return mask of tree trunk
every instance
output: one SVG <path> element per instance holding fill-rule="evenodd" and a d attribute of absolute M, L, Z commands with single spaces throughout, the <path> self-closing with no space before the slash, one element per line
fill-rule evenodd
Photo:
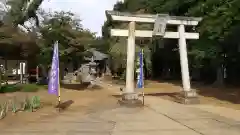
<path fill-rule="evenodd" d="M 65 73 L 64 74 L 65 70 L 64 72 L 65 66 L 66 64 L 64 62 L 60 62 L 59 65 L 59 76 L 60 74 L 59 78 L 60 80 L 64 79 Z M 68 68 L 68 74 L 70 72 Z"/>
<path fill-rule="evenodd" d="M 191 79 L 196 81 L 200 80 L 200 69 L 194 68 L 193 68 L 191 73 L 192 75 L 191 74 Z"/>
<path fill-rule="evenodd" d="M 0 68 L 0 89 L 1 91 L 2 83 L 2 70 Z"/>
<path fill-rule="evenodd" d="M 45 77 L 48 77 L 47 69 L 48 68 L 43 65 L 39 65 L 39 67 L 42 69 L 40 71 L 42 72 L 38 74 L 42 74 L 44 78 Z"/>
<path fill-rule="evenodd" d="M 217 69 L 216 79 L 214 83 L 215 86 L 220 86 L 220 87 L 224 86 L 224 79 L 223 70 L 223 66 L 219 66 Z"/>

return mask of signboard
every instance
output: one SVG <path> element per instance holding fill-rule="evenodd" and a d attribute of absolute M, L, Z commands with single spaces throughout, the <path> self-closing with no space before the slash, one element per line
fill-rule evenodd
<path fill-rule="evenodd" d="M 158 36 L 164 36 L 165 34 L 166 25 L 169 17 L 168 15 L 156 15 L 156 19 L 154 24 L 153 35 Z"/>

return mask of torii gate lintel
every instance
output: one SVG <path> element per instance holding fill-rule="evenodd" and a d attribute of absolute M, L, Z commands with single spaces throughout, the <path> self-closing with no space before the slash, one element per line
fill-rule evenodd
<path fill-rule="evenodd" d="M 198 102 L 197 95 L 196 91 L 192 90 L 190 84 L 189 70 L 187 52 L 187 48 L 186 39 L 199 39 L 199 33 L 195 33 L 185 32 L 185 25 L 196 26 L 203 18 L 192 17 L 169 16 L 165 14 L 149 15 L 151 14 L 135 14 L 127 13 L 112 11 L 106 11 L 106 15 L 114 21 L 118 21 L 129 22 L 129 26 L 128 30 L 122 29 L 111 29 L 111 36 L 121 36 L 128 37 L 127 56 L 126 88 L 125 90 L 124 99 L 130 100 L 134 100 L 138 98 L 137 94 L 135 93 L 134 80 L 134 70 L 135 48 L 135 37 L 148 37 L 150 38 L 154 36 L 162 36 L 162 38 L 167 38 L 178 39 L 179 45 L 179 49 L 181 69 L 184 98 L 183 103 L 187 104 L 188 103 L 194 103 Z M 145 31 L 141 30 L 135 30 L 135 26 L 136 22 L 149 23 L 155 23 L 154 30 Z M 178 32 L 169 32 L 165 30 L 167 24 L 178 25 Z"/>

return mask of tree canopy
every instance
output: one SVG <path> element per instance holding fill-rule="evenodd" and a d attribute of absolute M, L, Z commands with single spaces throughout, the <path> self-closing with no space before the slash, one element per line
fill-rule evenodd
<path fill-rule="evenodd" d="M 65 62 L 70 60 L 79 59 L 84 55 L 87 49 L 97 44 L 97 40 L 100 41 L 100 39 L 97 39 L 94 33 L 87 29 L 83 28 L 81 23 L 81 19 L 74 14 L 70 12 L 58 11 L 60 12 L 47 12 L 39 8 L 43 0 L 8 0 L 5 4 L 6 9 L 4 12 L 4 16 L 1 22 L 0 31 L 1 40 L 0 41 L 0 49 L 1 47 L 0 55 L 6 57 L 13 56 L 16 58 L 22 57 L 31 61 L 30 63 L 35 63 L 32 65 L 40 64 L 46 66 L 50 64 L 52 55 L 53 47 L 54 42 L 58 41 L 59 43 L 60 58 L 61 62 Z"/>
<path fill-rule="evenodd" d="M 44 16 L 45 19 L 40 27 L 41 38 L 39 38 L 39 42 L 38 43 L 40 48 L 40 52 L 39 57 L 43 60 L 41 61 L 50 63 L 51 59 L 49 59 L 49 54 L 51 57 L 54 42 L 57 41 L 59 42 L 59 48 L 60 58 L 63 60 L 73 59 L 73 57 L 77 57 L 82 55 L 81 54 L 87 50 L 94 41 L 96 37 L 95 38 L 95 34 L 86 29 L 83 28 L 81 24 L 81 20 L 74 15 L 74 14 L 70 12 L 66 12 L 60 11 L 62 12 L 49 13 Z M 42 59 L 44 57 L 46 57 L 46 59 Z"/>
<path fill-rule="evenodd" d="M 82 56 L 85 55 L 88 49 L 93 47 L 105 53 L 109 53 L 112 59 L 113 70 L 124 70 L 126 66 L 126 38 L 114 37 L 110 37 L 109 28 L 128 28 L 126 23 L 113 22 L 108 19 L 104 24 L 102 28 L 102 37 L 96 37 L 94 33 L 84 28 L 81 24 L 81 18 L 76 17 L 72 12 L 56 12 L 48 13 L 39 8 L 43 0 L 9 0 L 5 5 L 5 10 L 3 19 L 0 24 L 0 56 L 11 54 L 28 58 L 37 59 L 37 63 L 48 65 L 51 60 L 52 46 L 55 41 L 59 41 L 59 47 L 61 61 L 81 59 Z M 238 82 L 238 77 L 240 65 L 240 57 L 239 53 L 240 49 L 238 37 L 240 29 L 240 15 L 239 11 L 240 5 L 240 0 L 187 0 L 183 1 L 175 0 L 126 0 L 123 2 L 118 2 L 114 5 L 113 9 L 117 11 L 137 13 L 149 13 L 154 14 L 161 13 L 165 13 L 176 16 L 186 16 L 203 17 L 202 22 L 194 30 L 200 33 L 200 39 L 195 41 L 188 41 L 189 66 L 192 75 L 196 70 L 200 75 L 202 80 L 210 80 L 212 82 L 223 76 L 227 82 Z M 179 63 L 178 46 L 176 40 L 142 39 L 141 38 L 136 41 L 137 46 L 136 53 L 139 51 L 140 47 L 144 46 L 146 71 L 150 74 L 154 75 L 161 76 L 167 72 L 171 72 L 172 76 L 179 76 L 180 68 Z M 152 27 L 148 24 L 137 24 L 137 29 L 149 29 Z M 27 26 L 26 22 L 33 22 L 33 26 Z"/>
<path fill-rule="evenodd" d="M 199 26 L 195 30 L 200 33 L 200 40 L 188 42 L 188 52 L 190 60 L 190 69 L 198 69 L 203 75 L 202 70 L 204 70 L 205 74 L 216 71 L 216 69 L 221 69 L 220 77 L 224 73 L 224 69 L 226 69 L 227 76 L 227 80 L 236 80 L 236 75 L 232 72 L 237 72 L 236 69 L 240 68 L 239 60 L 239 45 L 240 41 L 238 39 L 240 24 L 240 15 L 239 11 L 240 5 L 240 0 L 188 0 L 184 1 L 174 0 L 126 0 L 123 2 L 117 2 L 114 6 L 114 10 L 119 11 L 125 12 L 140 13 L 149 13 L 153 14 L 162 13 L 166 13 L 170 15 L 179 16 L 186 16 L 203 17 L 203 19 Z M 166 40 L 164 40 L 164 48 L 160 48 L 151 51 L 152 56 L 157 57 L 161 57 L 158 55 L 152 55 L 156 53 L 162 54 L 168 50 L 169 53 L 162 58 L 158 59 L 166 59 L 163 61 L 168 61 L 167 63 L 171 65 L 171 60 L 168 59 L 173 57 L 169 56 L 175 54 L 173 50 L 178 50 L 177 42 Z M 109 20 L 104 23 L 103 29 L 103 36 L 105 39 L 110 38 L 109 29 L 124 24 L 114 23 Z M 179 62 L 179 58 L 176 54 L 175 60 L 173 60 L 173 63 Z M 152 48 L 153 43 L 148 43 L 149 48 Z M 112 45 L 114 45 L 116 41 L 120 40 L 112 40 Z M 214 73 L 215 78 L 214 81 L 218 77 L 217 73 Z M 163 68 L 164 64 L 162 63 L 158 69 L 162 66 Z M 125 52 L 125 50 L 118 50 L 117 51 Z M 120 52 L 116 52 L 117 55 Z"/>

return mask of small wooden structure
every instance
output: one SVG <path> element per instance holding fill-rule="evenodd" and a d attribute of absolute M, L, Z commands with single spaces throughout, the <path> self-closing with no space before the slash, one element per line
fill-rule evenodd
<path fill-rule="evenodd" d="M 0 65 L 5 71 L 7 77 L 8 75 L 8 78 L 14 80 L 18 79 L 23 80 L 23 76 L 27 74 L 27 62 L 26 60 L 16 59 L 6 59 L 2 57 L 0 57 Z"/>

